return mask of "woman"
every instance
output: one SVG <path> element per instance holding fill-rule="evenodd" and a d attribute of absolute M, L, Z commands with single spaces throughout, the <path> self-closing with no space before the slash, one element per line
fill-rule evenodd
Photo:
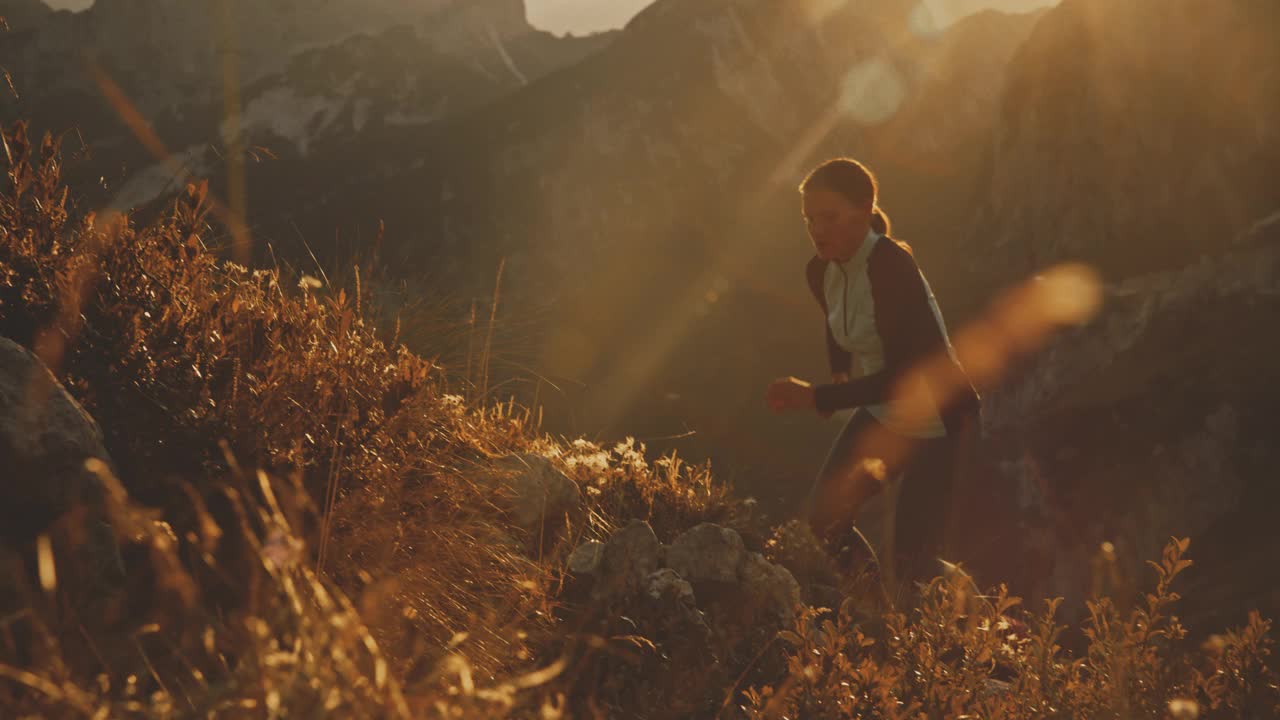
<path fill-rule="evenodd" d="M 877 181 L 859 162 L 841 157 L 818 166 L 801 184 L 803 215 L 816 253 L 807 266 L 808 284 L 825 317 L 825 335 L 833 382 L 816 386 L 793 377 L 776 380 L 767 389 L 766 400 L 773 412 L 808 411 L 827 417 L 837 410 L 854 409 L 818 474 L 809 498 L 809 524 L 848 575 L 870 574 L 879 585 L 881 568 L 873 550 L 852 522 L 860 506 L 895 475 L 902 484 L 894 524 L 894 570 L 898 582 L 923 581 L 934 576 L 946 532 L 953 488 L 979 417 L 979 398 L 952 350 L 938 304 L 907 246 L 890 238 L 887 218 L 877 205 Z"/>

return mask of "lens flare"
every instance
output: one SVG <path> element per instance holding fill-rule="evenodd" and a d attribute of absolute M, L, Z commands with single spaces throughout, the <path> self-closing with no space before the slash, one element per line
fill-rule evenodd
<path fill-rule="evenodd" d="M 894 65 L 885 59 L 876 57 L 858 64 L 847 73 L 842 82 L 839 108 L 846 117 L 864 125 L 873 125 L 886 121 L 896 113 L 906 98 L 906 85 L 900 73 Z"/>
<path fill-rule="evenodd" d="M 1049 341 L 1056 330 L 1091 320 L 1102 304 L 1102 287 L 1100 279 L 1092 269 L 1079 264 L 1067 264 L 1051 268 L 1003 294 L 984 315 L 957 333 L 953 345 L 955 353 L 966 373 L 958 376 L 949 357 L 941 354 L 926 360 L 904 374 L 895 384 L 890 401 L 896 425 L 924 428 L 931 423 L 937 407 L 944 406 L 958 393 L 966 391 L 965 381 L 980 389 L 996 387 L 1014 361 L 1040 349 Z M 870 455 L 881 459 L 890 478 L 912 452 L 912 442 L 894 432 L 892 438 L 868 435 L 856 450 L 855 455 Z M 871 495 L 859 488 L 860 483 L 850 482 L 842 492 L 849 495 L 848 502 L 864 502 Z"/>

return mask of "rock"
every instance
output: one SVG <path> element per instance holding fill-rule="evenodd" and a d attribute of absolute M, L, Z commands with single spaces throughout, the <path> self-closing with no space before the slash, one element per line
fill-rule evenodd
<path fill-rule="evenodd" d="M 671 544 L 667 552 L 666 564 L 690 582 L 732 582 L 738 578 L 738 569 L 743 560 L 744 544 L 739 534 L 734 530 L 710 523 L 703 523 L 678 536 Z"/>
<path fill-rule="evenodd" d="M 1010 683 L 998 679 L 988 678 L 983 681 L 983 688 L 980 692 L 980 697 L 985 698 L 996 698 L 1009 696 L 1011 692 L 1011 687 Z"/>
<path fill-rule="evenodd" d="M 749 553 L 744 558 L 738 570 L 738 578 L 743 586 L 743 594 L 748 596 L 775 619 L 784 625 L 791 623 L 795 616 L 795 610 L 801 601 L 799 584 L 788 570 L 782 566 L 771 563 L 758 553 Z"/>
<path fill-rule="evenodd" d="M 662 568 L 646 577 L 644 590 L 648 600 L 642 613 L 648 616 L 647 625 L 657 630 L 655 637 L 667 651 L 676 656 L 688 658 L 706 657 L 708 641 L 711 634 L 707 619 L 697 606 L 694 590 L 691 584 L 670 568 Z"/>
<path fill-rule="evenodd" d="M 582 505 L 581 491 L 575 483 L 556 468 L 548 458 L 533 453 L 510 454 L 495 462 L 492 471 L 481 475 L 480 483 L 487 487 L 501 489 L 506 510 L 513 524 L 537 536 L 546 530 L 560 527 L 565 515 L 577 511 Z"/>
<path fill-rule="evenodd" d="M 672 597 L 682 602 L 686 602 L 693 606 L 695 599 L 692 586 L 671 568 L 662 568 L 649 575 L 646 580 L 646 592 L 653 600 L 660 600 L 665 597 Z"/>
<path fill-rule="evenodd" d="M 824 608 L 835 611 L 841 607 L 845 600 L 845 596 L 838 587 L 822 583 L 813 583 L 808 590 L 808 603 L 816 608 Z"/>
<path fill-rule="evenodd" d="M 602 549 L 597 581 L 592 593 L 595 598 L 614 597 L 630 594 L 641 589 L 648 577 L 658 569 L 660 544 L 651 527 L 644 521 L 636 519 L 614 532 Z"/>
<path fill-rule="evenodd" d="M 22 579 L 36 577 L 36 540 L 48 536 L 56 570 L 56 589 L 61 602 L 76 609 L 77 624 L 96 628 L 105 608 L 124 586 L 125 573 L 117 538 L 109 520 L 108 499 L 103 483 L 84 466 L 92 457 L 110 465 L 99 426 L 61 386 L 46 366 L 29 349 L 0 337 L 0 494 L 0 560 L 15 571 L 0 577 L 0 614 L 15 618 L 32 588 Z M 29 627 L 12 627 L 19 657 L 32 650 Z"/>
<path fill-rule="evenodd" d="M 79 505 L 89 510 L 102 519 L 103 491 L 99 480 L 83 466 L 86 459 L 97 458 L 110 463 L 98 425 L 66 391 L 37 357 L 24 347 L 0 337 L 0 465 L 6 473 L 5 481 L 0 483 L 0 538 L 13 545 L 21 545 L 33 540 L 55 520 Z"/>
<path fill-rule="evenodd" d="M 589 541 L 574 549 L 570 555 L 567 563 L 569 571 L 576 575 L 594 575 L 599 569 L 603 556 L 604 544 L 597 541 Z"/>

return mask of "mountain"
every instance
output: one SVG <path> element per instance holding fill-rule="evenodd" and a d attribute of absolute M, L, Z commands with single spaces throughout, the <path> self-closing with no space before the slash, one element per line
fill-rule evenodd
<path fill-rule="evenodd" d="M 508 243 L 488 255 L 523 255 L 530 246 L 559 261 L 599 257 L 633 241 L 651 246 L 681 245 L 693 231 L 706 244 L 729 234 L 719 224 L 741 216 L 738 198 L 749 191 L 758 197 L 798 180 L 806 162 L 831 148 L 867 150 L 908 185 L 919 177 L 941 185 L 940 174 L 967 178 L 964 160 L 947 169 L 919 157 L 953 150 L 979 157 L 974 135 L 991 125 L 1002 84 L 1002 69 L 1031 26 L 1033 16 L 985 13 L 942 32 L 913 29 L 903 3 L 851 2 L 820 18 L 784 3 L 720 0 L 706 3 L 658 2 L 640 14 L 612 46 L 579 66 L 546 78 L 498 104 L 425 133 L 399 134 L 373 149 L 380 178 L 362 174 L 312 180 L 329 188 L 321 195 L 299 188 L 300 206 L 327 230 L 343 220 L 348 226 L 378 217 L 389 221 L 389 232 L 409 224 L 433 242 L 411 244 L 405 258 L 432 253 L 451 259 L 475 239 Z M 423 191 L 412 199 L 375 201 L 398 183 Z M 891 104 L 867 116 L 860 94 L 882 93 Z M 350 200 L 332 207 L 330 198 L 372 195 L 373 207 Z M 835 115 L 825 133 L 807 138 L 827 113 Z M 470 205 L 467 200 L 500 193 L 504 202 Z M 794 233 L 794 224 L 772 221 L 773 230 Z M 298 215 L 293 197 L 283 203 Z"/>
<path fill-rule="evenodd" d="M 1280 205 L 1280 5 L 1252 0 L 1221 3 L 1202 0 L 1107 2 L 1103 0 L 1067 0 L 1048 13 L 1014 59 L 973 242 L 965 244 L 982 266 L 1016 274 L 1063 259 L 1083 259 L 1112 278 L 1182 266 L 1228 246 L 1257 220 Z"/>
<path fill-rule="evenodd" d="M 240 111 L 240 135 L 246 145 L 266 148 L 253 156 L 305 157 L 318 143 L 341 142 L 389 124 L 416 128 L 475 108 L 608 44 L 609 35 L 558 39 L 527 24 L 522 0 L 330 2 L 317 6 L 285 0 L 232 4 L 206 1 L 101 0 L 84 13 L 49 13 L 37 24 L 17 29 L 0 50 L 0 66 L 9 69 L 19 96 L 5 105 L 0 120 L 27 119 L 39 129 L 65 130 L 70 117 L 78 134 L 71 147 L 86 143 L 89 149 L 69 165 L 70 178 L 89 203 L 136 207 L 173 185 L 174 170 L 143 149 L 117 108 L 105 100 L 99 74 L 118 87 L 124 98 L 154 129 L 159 140 L 192 173 L 210 176 L 223 165 L 237 132 L 224 98 L 231 92 Z"/>
<path fill-rule="evenodd" d="M 1280 305 L 1280 96 L 1280 6 L 1252 0 L 1106 3 L 1095 0 L 1067 0 L 1044 16 L 1013 60 L 970 235 L 950 254 L 964 271 L 946 277 L 976 305 L 984 288 L 1004 286 L 1059 261 L 1083 261 L 1100 270 L 1106 283 L 1106 305 L 1094 322 L 1062 338 L 987 394 L 988 450 L 994 455 L 991 493 L 1017 505 L 1022 530 L 1006 526 L 1005 537 L 1031 537 L 1025 547 L 1055 548 L 1051 556 L 1022 557 L 1023 568 L 1042 562 L 1039 580 L 1051 595 L 1096 579 L 1098 547 L 1109 541 L 1129 574 L 1142 574 L 1141 560 L 1173 535 L 1191 535 L 1198 567 L 1191 577 L 1201 595 L 1185 612 L 1240 622 L 1247 607 L 1280 607 L 1275 585 L 1261 569 L 1280 546 L 1280 534 L 1263 510 L 1280 499 L 1273 479 L 1280 457 L 1270 439 L 1271 416 L 1279 400 L 1273 327 Z"/>
<path fill-rule="evenodd" d="M 0 4 L 0 16 L 12 31 L 21 31 L 38 24 L 53 12 L 42 0 L 2 0 Z"/>

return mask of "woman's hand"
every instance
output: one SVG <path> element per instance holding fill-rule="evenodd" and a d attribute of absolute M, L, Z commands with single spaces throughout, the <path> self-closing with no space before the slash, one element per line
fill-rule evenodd
<path fill-rule="evenodd" d="M 766 393 L 766 402 L 771 411 L 777 414 L 791 410 L 814 410 L 816 406 L 814 389 L 810 383 L 793 377 L 786 377 L 773 381 L 768 387 Z"/>

